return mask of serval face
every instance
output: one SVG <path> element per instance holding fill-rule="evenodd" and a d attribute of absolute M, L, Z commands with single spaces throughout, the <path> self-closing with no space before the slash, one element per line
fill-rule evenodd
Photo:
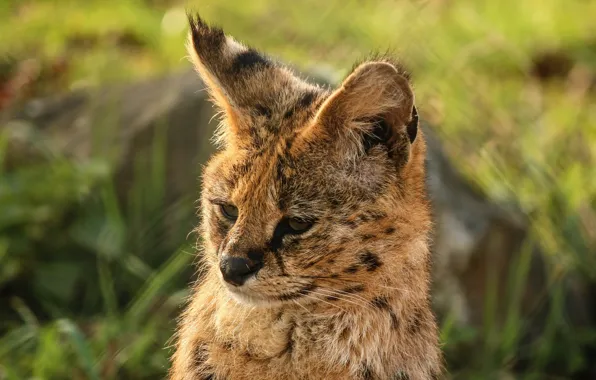
<path fill-rule="evenodd" d="M 201 229 L 205 244 L 204 265 L 215 270 L 231 297 L 242 303 L 259 306 L 293 303 L 303 304 L 332 302 L 339 298 L 356 300 L 358 293 L 381 285 L 412 262 L 403 247 L 426 243 L 430 223 L 424 191 L 424 142 L 419 131 L 414 99 L 407 77 L 398 66 L 385 59 L 365 62 L 357 66 L 336 91 L 329 91 L 302 81 L 281 65 L 225 35 L 220 29 L 208 26 L 199 19 L 191 19 L 189 50 L 195 64 L 222 116 L 217 138 L 221 149 L 209 162 L 204 172 L 202 203 L 203 220 Z"/>

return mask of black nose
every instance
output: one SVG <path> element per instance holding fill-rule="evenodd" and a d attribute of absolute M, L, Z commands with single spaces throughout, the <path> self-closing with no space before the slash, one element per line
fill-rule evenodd
<path fill-rule="evenodd" d="M 262 260 L 252 260 L 248 258 L 232 256 L 223 256 L 220 261 L 220 269 L 225 281 L 233 285 L 240 286 L 252 275 L 258 272 L 262 266 Z"/>

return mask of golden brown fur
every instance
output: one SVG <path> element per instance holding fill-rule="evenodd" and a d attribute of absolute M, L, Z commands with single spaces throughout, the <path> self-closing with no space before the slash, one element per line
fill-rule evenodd
<path fill-rule="evenodd" d="M 181 319 L 171 373 L 171 380 L 226 379 L 400 379 L 421 380 L 441 377 L 441 358 L 435 321 L 429 304 L 429 280 L 430 260 L 428 238 L 431 222 L 424 184 L 425 141 L 418 127 L 413 94 L 405 76 L 395 65 L 383 59 L 360 64 L 333 93 L 299 80 L 287 69 L 224 35 L 220 29 L 207 26 L 201 19 L 190 17 L 189 51 L 200 74 L 224 115 L 219 133 L 220 150 L 205 167 L 202 198 L 203 274 Z M 262 267 L 240 287 L 223 280 L 220 268 L 222 256 L 261 260 Z M 291 217 L 311 227 L 299 233 L 286 226 Z M 234 220 L 222 214 L 221 204 L 236 206 L 239 213 Z"/>

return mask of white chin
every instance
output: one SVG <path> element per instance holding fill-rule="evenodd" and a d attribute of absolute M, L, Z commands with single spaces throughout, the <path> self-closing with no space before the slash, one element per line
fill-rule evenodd
<path fill-rule="evenodd" d="M 237 303 L 249 306 L 266 307 L 270 307 L 279 305 L 283 302 L 276 300 L 274 300 L 256 296 L 251 295 L 228 286 L 228 291 L 232 299 L 236 301 Z"/>

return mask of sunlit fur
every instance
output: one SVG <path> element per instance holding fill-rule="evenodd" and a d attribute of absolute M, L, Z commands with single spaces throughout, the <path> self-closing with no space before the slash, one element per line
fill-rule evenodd
<path fill-rule="evenodd" d="M 429 305 L 429 279 L 430 261 L 428 238 L 431 222 L 424 184 L 425 141 L 418 128 L 413 93 L 402 70 L 385 58 L 364 62 L 356 67 L 337 90 L 329 91 L 299 80 L 288 69 L 237 42 L 217 28 L 206 25 L 199 17 L 189 17 L 191 28 L 188 51 L 222 116 L 219 135 L 220 150 L 205 167 L 202 192 L 201 261 L 202 274 L 181 319 L 171 373 L 171 380 L 223 379 L 440 379 L 442 363 L 434 317 Z M 232 286 L 223 281 L 218 265 L 222 253 L 241 257 L 256 249 L 264 254 L 264 267 L 241 287 Z M 291 216 L 314 222 L 311 228 L 301 234 L 276 236 L 277 223 Z M 221 214 L 218 204 L 234 204 L 240 212 L 237 221 L 231 221 Z"/>

